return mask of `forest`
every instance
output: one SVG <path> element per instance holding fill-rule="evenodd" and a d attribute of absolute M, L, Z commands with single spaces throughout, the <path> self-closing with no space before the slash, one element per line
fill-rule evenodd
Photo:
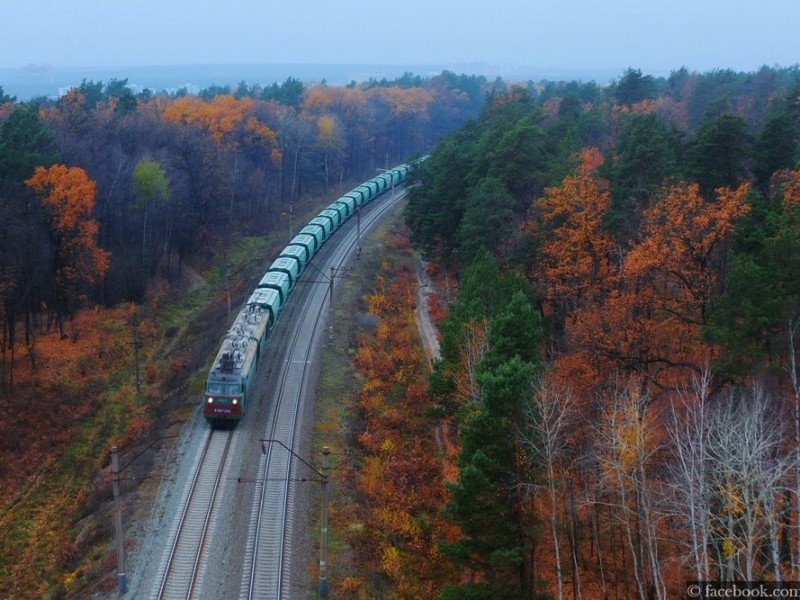
<path fill-rule="evenodd" d="M 133 95 L 125 80 L 86 81 L 56 101 L 41 98 L 18 104 L 0 90 L 0 221 L 2 225 L 2 277 L 0 284 L 3 332 L 2 389 L 12 391 L 16 350 L 29 348 L 38 330 L 56 327 L 66 336 L 64 324 L 79 306 L 97 304 L 110 307 L 125 301 L 141 302 L 154 277 L 174 278 L 185 264 L 225 252 L 234 237 L 269 234 L 282 214 L 302 213 L 309 199 L 433 146 L 438 137 L 478 113 L 489 84 L 482 78 L 445 73 L 425 80 L 410 74 L 397 81 L 376 81 L 344 87 L 306 86 L 294 79 L 268 86 L 213 87 L 197 96 Z M 16 324 L 25 324 L 18 341 Z"/>
<path fill-rule="evenodd" d="M 419 170 L 405 213 L 412 242 L 437 269 L 438 290 L 449 306 L 440 325 L 442 352 L 429 381 L 430 411 L 458 435 L 457 474 L 448 478 L 440 515 L 459 532 L 439 547 L 461 577 L 442 582 L 439 598 L 666 598 L 683 596 L 687 580 L 797 580 L 800 569 L 800 384 L 798 369 L 800 301 L 800 70 L 764 69 L 750 74 L 716 71 L 700 75 L 679 70 L 660 80 L 630 68 L 609 88 L 572 82 L 518 86 L 491 93 L 480 117 L 444 137 Z"/>
<path fill-rule="evenodd" d="M 340 597 L 537 598 L 667 598 L 682 594 L 687 579 L 797 580 L 800 569 L 800 391 L 797 369 L 800 249 L 800 68 L 765 67 L 755 73 L 677 70 L 663 79 L 629 68 L 610 85 L 576 81 L 507 82 L 451 73 L 335 86 L 299 82 L 207 88 L 200 95 L 132 94 L 125 80 L 83 83 L 59 99 L 39 98 L 22 104 L 0 91 L 0 401 L 0 596 L 75 597 L 95 580 L 114 576 L 108 529 L 88 519 L 108 495 L 108 448 L 148 438 L 191 391 L 213 348 L 208 332 L 251 283 L 251 271 L 327 197 L 387 166 L 430 155 L 415 172 L 405 213 L 406 232 L 391 238 L 363 310 L 373 327 L 354 336 L 352 362 L 362 382 L 352 437 L 358 448 L 358 468 L 347 473 L 360 528 L 349 529 L 352 569 L 332 579 Z M 443 355 L 431 370 L 414 344 L 411 246 L 428 264 Z M 192 297 L 181 318 L 175 297 L 201 287 L 205 306 Z"/>
<path fill-rule="evenodd" d="M 113 561 L 105 547 L 112 534 L 101 511 L 107 504 L 110 480 L 105 478 L 111 445 L 140 450 L 181 414 L 179 408 L 196 403 L 192 394 L 226 326 L 226 317 L 276 251 L 324 204 L 383 168 L 401 163 L 412 155 L 429 151 L 442 135 L 478 115 L 492 84 L 481 77 L 446 72 L 426 78 L 408 74 L 400 78 L 338 86 L 289 80 L 269 85 L 214 86 L 193 97 L 183 90 L 175 94 L 132 93 L 125 80 L 86 81 L 58 99 L 40 98 L 21 103 L 0 90 L 0 409 L 0 529 L 0 597 L 69 597 L 113 572 L 106 567 Z"/>

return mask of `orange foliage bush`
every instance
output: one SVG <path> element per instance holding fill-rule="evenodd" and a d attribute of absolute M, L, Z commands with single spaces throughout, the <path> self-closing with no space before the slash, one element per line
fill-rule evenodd
<path fill-rule="evenodd" d="M 777 173 L 773 176 L 774 185 L 782 189 L 784 209 L 788 209 L 800 204 L 800 170 L 785 170 Z"/>
<path fill-rule="evenodd" d="M 439 513 L 445 504 L 444 467 L 434 434 L 434 428 L 425 415 L 430 403 L 427 393 L 427 366 L 417 347 L 413 307 L 416 297 L 416 278 L 411 269 L 383 261 L 381 274 L 376 279 L 376 292 L 366 297 L 369 313 L 379 319 L 373 336 L 359 335 L 354 361 L 365 380 L 357 397 L 363 420 L 363 429 L 358 439 L 365 457 L 356 477 L 356 485 L 366 500 L 361 506 L 359 521 L 365 523 L 364 530 L 354 534 L 351 543 L 370 549 L 356 553 L 360 572 L 377 571 L 390 580 L 397 594 L 402 597 L 433 597 L 450 573 L 438 550 L 439 541 L 447 537 L 448 525 L 441 521 Z M 359 579 L 345 581 L 339 589 L 344 593 L 364 593 L 364 582 Z M 399 237 L 394 239 L 407 245 L 407 239 Z"/>
<path fill-rule="evenodd" d="M 435 324 L 441 323 L 447 315 L 447 309 L 438 294 L 433 294 L 428 297 L 428 312 L 431 319 Z"/>

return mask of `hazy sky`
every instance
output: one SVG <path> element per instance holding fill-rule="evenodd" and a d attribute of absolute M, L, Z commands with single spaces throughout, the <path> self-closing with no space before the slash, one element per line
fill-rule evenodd
<path fill-rule="evenodd" d="M 360 0 L 33 0 L 0 0 L 0 67 L 20 67 L 31 64 L 50 64 L 54 66 L 128 66 L 245 63 L 463 64 L 477 62 L 518 67 L 599 68 L 633 68 L 668 72 L 681 66 L 700 71 L 723 67 L 749 71 L 764 65 L 790 66 L 800 62 L 800 0 L 512 0 L 399 0 L 393 3 Z"/>

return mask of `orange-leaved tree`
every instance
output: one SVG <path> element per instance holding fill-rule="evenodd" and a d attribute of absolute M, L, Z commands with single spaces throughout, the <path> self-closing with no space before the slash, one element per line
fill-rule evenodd
<path fill-rule="evenodd" d="M 95 199 L 95 184 L 81 168 L 62 165 L 54 165 L 48 168 L 38 167 L 26 184 L 40 194 L 52 247 L 52 271 L 57 320 L 63 337 L 64 333 L 64 317 L 70 314 L 85 297 L 86 288 L 104 277 L 109 265 L 109 253 L 97 246 L 98 223 L 91 216 Z"/>
<path fill-rule="evenodd" d="M 701 340 L 701 328 L 707 323 L 709 306 L 717 294 L 727 253 L 727 242 L 738 220 L 748 212 L 749 206 L 745 200 L 748 190 L 746 184 L 736 189 L 721 188 L 716 190 L 716 198 L 710 200 L 703 198 L 697 184 L 675 184 L 664 190 L 664 197 L 644 212 L 639 241 L 628 252 L 622 266 L 622 279 L 619 293 L 610 300 L 606 314 L 625 315 L 624 321 L 606 329 L 617 329 L 618 340 L 622 331 L 638 333 L 634 339 L 628 334 L 631 344 L 619 353 L 619 357 L 656 379 L 659 384 L 672 386 L 683 381 L 674 379 L 678 372 L 687 368 L 698 371 L 714 355 L 715 349 Z M 672 372 L 669 378 L 657 375 L 664 370 Z"/>
<path fill-rule="evenodd" d="M 601 302 L 616 285 L 618 270 L 614 260 L 615 245 L 612 237 L 603 227 L 603 220 L 610 204 L 610 194 L 607 183 L 596 176 L 596 170 L 602 161 L 599 151 L 587 148 L 581 155 L 581 166 L 576 174 L 566 177 L 560 186 L 547 188 L 544 196 L 536 202 L 526 227 L 527 233 L 540 242 L 539 254 L 534 266 L 533 281 L 541 287 L 540 292 L 545 300 L 545 310 L 554 322 L 555 330 L 561 334 L 556 341 L 557 349 L 565 349 L 568 321 L 575 321 L 580 315 L 579 308 L 591 308 Z"/>
<path fill-rule="evenodd" d="M 546 287 L 544 291 L 549 301 L 561 303 L 568 310 L 591 300 L 596 300 L 602 289 L 607 287 L 613 271 L 611 260 L 614 246 L 612 238 L 603 228 L 603 219 L 610 203 L 610 195 L 607 184 L 594 175 L 593 161 L 598 157 L 596 149 L 584 152 L 583 165 L 576 175 L 566 177 L 560 187 L 547 188 L 544 197 L 537 201 L 534 209 L 538 214 L 538 222 L 531 222 L 529 230 L 541 236 L 542 242 L 538 267 L 541 271 L 537 273 Z"/>
<path fill-rule="evenodd" d="M 228 95 L 221 95 L 208 102 L 194 97 L 179 98 L 166 107 L 163 113 L 164 120 L 193 126 L 208 133 L 221 147 L 231 151 L 238 151 L 257 146 L 263 147 L 270 151 L 271 160 L 278 164 L 281 157 L 275 132 L 255 117 L 255 102 L 249 98 L 237 99 Z"/>
<path fill-rule="evenodd" d="M 596 306 L 580 308 L 571 340 L 574 347 L 586 350 L 583 356 L 593 363 L 595 373 L 638 373 L 645 384 L 664 389 L 686 382 L 690 372 L 699 372 L 716 353 L 715 348 L 702 339 L 701 332 L 708 319 L 708 309 L 718 290 L 727 251 L 726 243 L 736 223 L 750 209 L 745 201 L 748 187 L 742 186 L 735 190 L 718 188 L 715 200 L 704 200 L 697 185 L 680 183 L 664 189 L 660 200 L 644 211 L 637 239 L 624 255 L 616 287 Z"/>
<path fill-rule="evenodd" d="M 377 144 L 386 143 L 385 150 L 390 156 L 398 156 L 411 154 L 415 149 L 419 147 L 425 135 L 425 127 L 429 119 L 428 108 L 434 97 L 426 90 L 418 87 L 404 88 L 394 86 L 372 88 L 367 95 L 375 113 L 385 115 L 385 127 L 381 127 L 380 123 L 376 123 L 375 135 Z M 377 132 L 382 130 L 383 136 Z"/>
<path fill-rule="evenodd" d="M 714 355 L 715 349 L 702 341 L 701 330 L 708 320 L 708 308 L 718 290 L 727 249 L 726 243 L 739 219 L 748 212 L 747 187 L 717 189 L 715 199 L 704 199 L 697 185 L 680 183 L 662 189 L 659 200 L 643 212 L 641 224 L 629 247 L 618 246 L 603 225 L 610 199 L 606 183 L 594 175 L 599 159 L 597 151 L 584 151 L 580 170 L 565 179 L 560 187 L 548 188 L 544 197 L 536 203 L 526 230 L 540 245 L 532 279 L 540 286 L 546 315 L 551 318 L 556 336 L 554 347 L 556 368 L 578 388 L 590 389 L 609 373 L 638 373 L 645 383 L 667 388 L 676 385 L 689 370 L 698 370 Z"/>
<path fill-rule="evenodd" d="M 374 118 L 368 110 L 365 92 L 358 87 L 330 87 L 326 85 L 314 85 L 305 92 L 299 116 L 301 120 L 317 123 L 320 134 L 323 134 L 323 123 L 318 119 L 323 118 L 331 119 L 330 123 L 335 124 L 335 137 L 327 136 L 327 142 L 321 143 L 326 136 L 318 135 L 317 146 L 327 153 L 332 149 L 336 156 L 352 158 L 361 155 L 370 144 L 371 137 L 376 127 L 372 121 Z M 338 172 L 329 173 L 332 182 L 341 177 L 347 177 L 346 164 L 342 161 Z M 329 147 L 334 142 L 335 148 Z"/>

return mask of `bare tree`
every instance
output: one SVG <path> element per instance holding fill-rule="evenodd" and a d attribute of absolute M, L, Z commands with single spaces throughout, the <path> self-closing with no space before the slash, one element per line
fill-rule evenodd
<path fill-rule="evenodd" d="M 794 453 L 785 451 L 786 431 L 775 402 L 757 386 L 745 393 L 734 391 L 718 403 L 712 412 L 708 428 L 707 453 L 710 468 L 708 472 L 711 510 L 709 527 L 718 556 L 718 566 L 722 579 L 731 580 L 738 578 L 753 580 L 763 576 L 768 567 L 761 558 L 762 549 L 768 546 L 773 575 L 780 580 L 778 544 L 779 517 L 784 487 L 794 468 Z"/>
<path fill-rule="evenodd" d="M 534 389 L 526 410 L 525 424 L 529 427 L 521 433 L 521 439 L 532 460 L 543 466 L 546 474 L 545 486 L 548 493 L 550 505 L 550 525 L 555 561 L 559 600 L 564 598 L 564 579 L 561 555 L 558 516 L 559 511 L 558 494 L 569 475 L 565 460 L 567 452 L 567 432 L 575 421 L 575 411 L 571 393 L 558 387 L 556 383 L 541 376 Z M 578 571 L 575 569 L 577 597 L 581 597 Z M 535 489 L 541 486 L 531 485 Z"/>
<path fill-rule="evenodd" d="M 672 460 L 669 471 L 669 478 L 673 510 L 679 521 L 686 524 L 691 558 L 695 578 L 699 581 L 711 579 L 708 554 L 709 538 L 709 513 L 708 474 L 707 427 L 711 379 L 711 370 L 707 367 L 693 382 L 691 389 L 678 391 L 677 397 L 672 400 L 670 406 L 671 412 L 667 427 L 672 445 Z"/>
<path fill-rule="evenodd" d="M 639 599 L 654 597 L 662 600 L 666 599 L 666 590 L 660 570 L 656 526 L 658 515 L 656 508 L 657 495 L 652 490 L 654 483 L 648 473 L 658 448 L 655 435 L 656 421 L 647 396 L 635 377 L 625 386 L 616 389 L 603 411 L 599 425 L 594 428 L 594 443 L 601 475 L 601 484 L 605 486 L 610 505 L 617 513 L 623 528 L 632 564 L 632 569 Z"/>

